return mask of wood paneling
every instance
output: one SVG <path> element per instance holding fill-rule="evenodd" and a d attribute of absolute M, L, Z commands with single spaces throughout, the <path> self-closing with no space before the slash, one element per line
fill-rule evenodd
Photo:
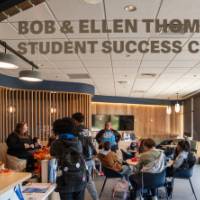
<path fill-rule="evenodd" d="M 88 128 L 91 124 L 90 120 L 91 114 L 91 95 L 87 94 L 73 93 L 61 92 L 39 91 L 25 90 L 5 88 L 0 87 L 0 141 L 4 142 L 10 132 L 12 132 L 17 122 L 21 122 L 24 121 L 28 123 L 29 129 L 29 133 L 32 137 L 36 136 L 42 139 L 42 140 L 46 140 L 51 133 L 52 127 L 51 127 L 54 120 L 63 117 L 70 116 L 76 112 L 82 112 L 85 116 L 85 123 Z"/>
<path fill-rule="evenodd" d="M 194 102 L 193 106 L 194 110 L 193 115 L 193 139 L 199 141 L 200 141 L 200 124 L 199 120 L 200 116 L 200 94 L 196 95 L 193 99 L 194 99 L 193 103 Z"/>
<path fill-rule="evenodd" d="M 184 134 L 187 136 L 191 137 L 192 135 L 191 130 L 192 132 L 192 111 L 193 113 L 192 108 L 192 100 L 191 98 L 184 101 Z"/>
<path fill-rule="evenodd" d="M 183 134 L 183 111 L 182 109 L 180 113 L 175 113 L 174 108 L 173 106 L 172 109 L 172 114 L 167 116 L 166 111 L 166 106 L 158 106 L 154 105 L 150 106 L 146 105 L 137 105 L 113 103 L 94 103 L 93 101 L 92 106 L 92 114 L 104 114 L 115 115 L 113 114 L 120 115 L 134 115 L 135 123 L 135 129 L 134 131 L 138 137 L 171 137 L 178 136 Z"/>

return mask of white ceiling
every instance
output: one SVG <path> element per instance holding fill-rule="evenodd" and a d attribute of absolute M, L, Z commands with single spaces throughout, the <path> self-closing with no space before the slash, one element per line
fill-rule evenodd
<path fill-rule="evenodd" d="M 101 53 L 100 50 L 92 54 L 88 53 L 84 54 L 61 54 L 55 55 L 50 54 L 44 55 L 39 54 L 33 55 L 28 54 L 26 57 L 33 61 L 40 66 L 40 70 L 44 79 L 49 80 L 72 81 L 67 74 L 74 73 L 88 73 L 92 79 L 86 79 L 74 80 L 77 82 L 89 83 L 95 86 L 96 90 L 96 94 L 101 95 L 123 96 L 149 98 L 175 98 L 178 91 L 182 97 L 199 89 L 200 89 L 200 58 L 199 54 L 190 54 L 185 47 L 183 52 L 179 54 L 172 53 L 166 54 L 145 54 L 137 53 L 130 55 L 124 53 L 107 55 Z M 0 39 L 7 41 L 12 47 L 17 48 L 17 45 L 21 40 L 30 41 L 34 40 L 39 41 L 48 41 L 87 40 L 85 39 L 103 41 L 108 39 L 113 40 L 154 40 L 180 40 L 185 44 L 194 39 L 200 41 L 200 34 L 149 34 L 145 33 L 141 28 L 138 33 L 132 34 L 121 34 L 113 33 L 108 35 L 103 33 L 95 34 L 77 34 L 79 33 L 65 35 L 60 33 L 48 35 L 42 34 L 38 35 L 28 34 L 23 36 L 18 34 L 17 25 L 19 21 L 25 20 L 29 21 L 38 20 L 42 21 L 47 20 L 57 20 L 57 27 L 62 20 L 73 20 L 74 25 L 78 27 L 78 20 L 83 19 L 94 19 L 98 22 L 105 18 L 103 4 L 91 5 L 86 3 L 82 0 L 47 0 L 46 2 L 26 11 L 21 12 L 5 21 L 0 23 Z M 156 18 L 161 19 L 165 18 L 170 19 L 176 18 L 181 19 L 199 19 L 200 0 L 116 0 L 105 0 L 106 15 L 109 23 L 114 19 L 137 19 Z M 18 76 L 19 70 L 31 68 L 27 64 L 20 61 L 20 69 L 11 71 L 7 70 L 0 70 L 1 73 L 13 76 Z M 134 12 L 126 12 L 123 7 L 129 4 L 134 4 L 138 9 Z M 145 78 L 140 76 L 141 73 L 156 73 L 156 76 L 152 78 Z M 119 84 L 118 81 L 127 81 L 127 84 Z"/>

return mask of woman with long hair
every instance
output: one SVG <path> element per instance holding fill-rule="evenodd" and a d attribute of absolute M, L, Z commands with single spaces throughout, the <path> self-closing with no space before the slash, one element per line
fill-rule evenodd
<path fill-rule="evenodd" d="M 15 128 L 14 131 L 10 134 L 9 135 L 6 141 L 8 148 L 7 153 L 18 158 L 27 160 L 27 164 L 26 169 L 28 171 L 33 171 L 34 169 L 34 159 L 30 150 L 33 150 L 34 146 L 32 142 L 32 140 L 28 135 L 28 127 L 26 122 L 19 122 L 21 123 L 17 123 Z"/>

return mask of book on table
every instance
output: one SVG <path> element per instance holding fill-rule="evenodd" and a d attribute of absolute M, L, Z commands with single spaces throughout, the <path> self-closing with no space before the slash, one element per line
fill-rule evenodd
<path fill-rule="evenodd" d="M 24 188 L 23 193 L 46 193 L 51 185 L 52 184 L 46 183 L 30 183 L 32 184 L 27 184 Z"/>

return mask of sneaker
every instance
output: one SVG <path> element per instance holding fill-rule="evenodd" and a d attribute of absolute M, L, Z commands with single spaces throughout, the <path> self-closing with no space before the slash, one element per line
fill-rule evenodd
<path fill-rule="evenodd" d="M 104 176 L 104 173 L 103 172 L 99 172 L 99 176 Z"/>
<path fill-rule="evenodd" d="M 157 196 L 153 196 L 152 199 L 153 200 L 158 200 Z"/>

